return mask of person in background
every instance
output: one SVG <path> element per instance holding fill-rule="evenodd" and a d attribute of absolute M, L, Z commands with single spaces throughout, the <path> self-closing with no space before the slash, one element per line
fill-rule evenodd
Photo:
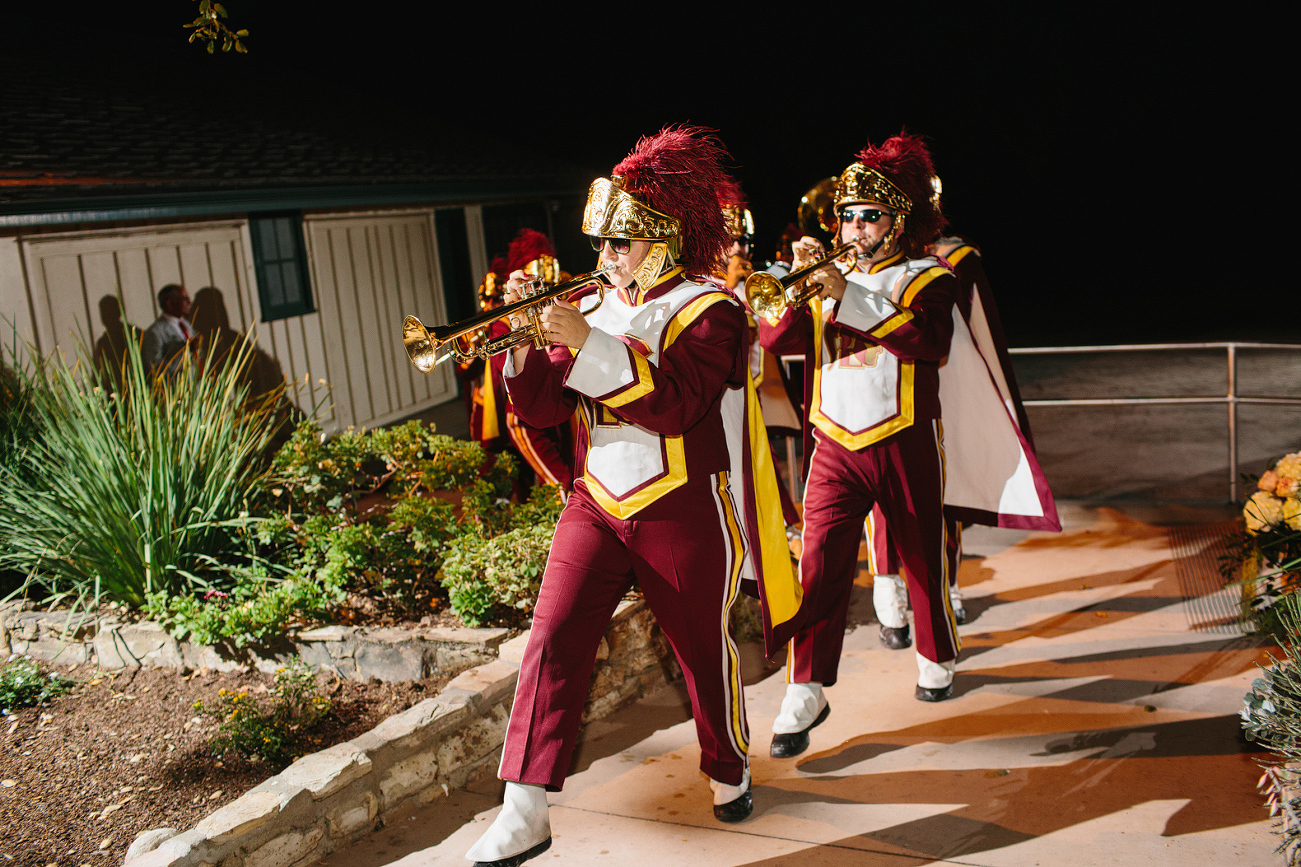
<path fill-rule="evenodd" d="M 169 377 L 175 375 L 186 351 L 194 349 L 190 342 L 195 336 L 195 331 L 186 318 L 191 308 L 191 299 L 185 287 L 179 284 L 167 284 L 158 291 L 157 299 L 161 315 L 145 330 L 142 340 L 141 350 L 146 369 L 155 374 L 164 373 Z"/>

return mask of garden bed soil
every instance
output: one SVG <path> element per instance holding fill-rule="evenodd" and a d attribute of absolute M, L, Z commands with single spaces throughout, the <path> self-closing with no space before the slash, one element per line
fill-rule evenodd
<path fill-rule="evenodd" d="M 93 666 L 42 666 L 43 671 L 55 671 L 78 682 L 73 692 L 42 707 L 19 709 L 0 719 L 0 864 L 22 867 L 120 865 L 137 833 L 161 826 L 185 830 L 280 770 L 236 755 L 214 758 L 207 745 L 218 723 L 194 710 L 196 700 L 216 706 L 220 689 L 264 693 L 275 678 L 255 671 L 231 672 L 161 668 L 101 671 Z M 332 711 L 302 750 L 309 753 L 359 736 L 389 716 L 437 694 L 449 678 L 435 676 L 422 681 L 384 683 L 341 681 L 321 674 L 317 680 L 320 692 L 331 700 Z"/>

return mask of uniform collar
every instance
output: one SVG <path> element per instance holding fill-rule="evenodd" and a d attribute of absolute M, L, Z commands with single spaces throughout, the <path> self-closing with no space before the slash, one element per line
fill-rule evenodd
<path fill-rule="evenodd" d="M 886 268 L 896 264 L 905 258 L 902 250 L 899 250 L 884 259 L 871 264 L 865 273 L 874 274 Z"/>
<path fill-rule="evenodd" d="M 637 306 L 647 301 L 662 295 L 684 281 L 683 266 L 677 266 L 662 274 L 644 290 L 635 283 L 626 288 L 618 290 L 620 299 L 631 306 Z"/>

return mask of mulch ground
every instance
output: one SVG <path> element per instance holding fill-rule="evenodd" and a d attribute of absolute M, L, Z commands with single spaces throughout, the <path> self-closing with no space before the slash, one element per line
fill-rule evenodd
<path fill-rule="evenodd" d="M 0 865 L 74 867 L 120 865 L 128 847 L 139 832 L 164 826 L 184 831 L 279 770 L 236 755 L 213 757 L 207 742 L 217 731 L 217 722 L 194 711 L 195 701 L 216 706 L 219 690 L 246 690 L 255 695 L 266 691 L 274 677 L 256 672 L 187 671 L 167 668 L 102 672 L 92 666 L 62 666 L 51 669 L 78 682 L 75 692 L 41 707 L 19 709 L 0 719 Z M 332 710 L 303 752 L 312 752 L 358 736 L 391 715 L 438 693 L 448 678 L 396 683 L 338 681 L 320 676 L 320 692 L 332 701 Z"/>

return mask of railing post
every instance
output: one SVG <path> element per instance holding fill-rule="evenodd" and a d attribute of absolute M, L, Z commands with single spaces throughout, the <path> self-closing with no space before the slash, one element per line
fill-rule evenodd
<path fill-rule="evenodd" d="M 1227 348 L 1227 383 L 1228 391 L 1227 398 L 1228 420 L 1228 456 L 1230 501 L 1236 502 L 1238 498 L 1237 433 L 1236 428 L 1237 417 L 1236 372 L 1236 343 L 1228 343 Z"/>

